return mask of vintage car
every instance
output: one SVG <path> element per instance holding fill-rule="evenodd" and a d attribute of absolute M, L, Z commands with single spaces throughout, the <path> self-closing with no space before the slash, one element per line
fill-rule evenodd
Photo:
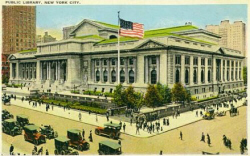
<path fill-rule="evenodd" d="M 70 140 L 69 142 L 69 146 L 77 149 L 81 151 L 89 149 L 90 146 L 88 142 L 83 138 L 82 139 L 81 132 L 81 131 L 77 129 L 71 129 L 67 131 L 67 136 Z"/>
<path fill-rule="evenodd" d="M 57 131 L 53 131 L 55 130 L 49 125 L 42 125 L 40 128 L 40 132 L 41 134 L 46 136 L 46 138 L 51 139 L 58 137 L 58 135 Z"/>
<path fill-rule="evenodd" d="M 215 110 L 213 108 L 209 107 L 206 109 L 205 115 L 203 117 L 204 119 L 209 120 L 214 119 L 215 115 L 214 112 Z"/>
<path fill-rule="evenodd" d="M 2 101 L 5 106 L 7 103 L 10 105 L 11 99 L 10 98 L 6 96 L 7 97 L 2 97 Z"/>
<path fill-rule="evenodd" d="M 13 136 L 17 135 L 21 135 L 22 134 L 22 130 L 21 128 L 14 119 L 6 119 L 6 120 L 2 122 L 2 128 L 3 132 L 9 134 Z"/>
<path fill-rule="evenodd" d="M 121 145 L 117 143 L 106 140 L 107 141 L 103 141 L 99 142 L 99 149 L 98 151 L 99 155 L 118 155 L 122 154 L 121 147 Z"/>
<path fill-rule="evenodd" d="M 69 147 L 69 143 L 70 139 L 67 139 L 69 138 L 62 136 L 60 136 L 54 139 L 55 141 L 55 149 L 54 154 L 57 155 L 79 155 L 78 151 L 76 151 L 73 149 Z"/>
<path fill-rule="evenodd" d="M 39 127 L 35 125 L 27 125 L 23 127 L 24 131 L 24 137 L 25 141 L 30 141 L 36 145 L 38 145 L 42 143 L 46 143 L 46 136 L 41 134 L 42 133 L 38 132 Z"/>
<path fill-rule="evenodd" d="M 29 122 L 28 116 L 21 114 L 20 114 L 16 116 L 16 119 L 18 123 L 22 128 L 26 125 L 27 125 L 31 124 Z"/>
<path fill-rule="evenodd" d="M 119 124 L 113 123 L 108 123 L 104 124 L 104 127 L 97 127 L 95 130 L 95 134 L 98 135 L 104 135 L 108 136 L 113 139 L 118 139 L 120 137 L 120 133 L 121 127 Z"/>
<path fill-rule="evenodd" d="M 15 117 L 6 110 L 2 110 L 2 121 L 8 119 L 14 118 Z"/>

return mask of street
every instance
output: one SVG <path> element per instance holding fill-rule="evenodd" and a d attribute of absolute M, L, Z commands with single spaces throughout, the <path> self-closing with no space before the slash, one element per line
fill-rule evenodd
<path fill-rule="evenodd" d="M 247 120 L 246 107 L 244 106 L 239 108 L 240 116 L 230 117 L 228 112 L 225 117 L 217 117 L 213 120 L 202 120 L 195 123 L 154 136 L 146 138 L 142 138 L 131 136 L 126 134 L 122 134 L 121 137 L 122 150 L 123 154 L 158 154 L 162 150 L 164 154 L 201 154 L 202 151 L 213 153 L 220 152 L 220 154 L 234 154 L 232 153 L 240 154 L 240 150 L 239 148 L 241 139 L 246 138 Z M 8 106 L 3 105 L 3 109 L 6 109 L 15 116 L 18 114 L 26 114 L 29 118 L 31 123 L 35 123 L 38 127 L 42 124 L 48 125 L 49 123 L 58 132 L 59 136 L 66 136 L 66 131 L 73 128 L 82 130 L 83 127 L 85 131 L 85 137 L 88 141 L 89 132 L 91 129 L 94 133 L 95 126 L 90 125 L 48 114 L 24 108 L 12 105 Z M 23 135 L 13 137 L 2 133 L 2 150 L 3 154 L 8 154 L 10 145 L 13 144 L 15 148 L 14 153 L 26 154 L 30 154 L 34 146 L 32 143 L 24 141 Z M 97 136 L 93 133 L 93 143 L 90 142 L 90 149 L 87 151 L 80 152 L 80 154 L 98 154 L 98 142 L 110 139 L 104 136 Z M 38 149 L 43 146 L 44 150 L 48 149 L 50 154 L 54 154 L 54 139 L 46 141 L 48 143 L 39 145 Z M 222 136 L 225 135 L 232 140 L 232 150 L 230 150 L 223 145 Z M 200 141 L 202 132 L 206 135 L 208 133 L 211 139 L 211 147 Z M 183 134 L 183 140 L 179 140 L 179 134 L 181 130 Z M 127 125 L 128 130 L 130 125 Z M 112 140 L 116 142 L 118 140 Z"/>

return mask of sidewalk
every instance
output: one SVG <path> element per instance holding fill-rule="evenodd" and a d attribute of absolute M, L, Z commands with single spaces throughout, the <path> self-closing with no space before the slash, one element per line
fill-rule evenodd
<path fill-rule="evenodd" d="M 93 114 L 88 114 L 90 113 L 71 109 L 70 110 L 66 110 L 64 111 L 63 107 L 59 107 L 54 105 L 52 111 L 52 105 L 50 105 L 50 109 L 46 112 L 46 105 L 42 103 L 40 107 L 38 103 L 36 107 L 32 107 L 32 103 L 31 101 L 30 106 L 28 101 L 21 101 L 21 96 L 17 96 L 16 100 L 12 99 L 10 104 L 17 106 L 46 113 L 53 115 L 59 116 L 65 118 L 71 119 L 77 121 L 88 124 L 96 126 L 103 126 L 106 122 L 107 124 L 106 116 Z M 196 117 L 196 112 L 197 110 L 192 111 L 194 112 L 190 111 L 183 113 L 181 113 L 179 117 L 175 118 L 171 117 L 169 117 L 169 126 L 163 126 L 163 119 L 160 119 L 160 123 L 163 128 L 163 131 L 159 131 L 159 134 L 155 129 L 155 133 L 149 134 L 146 130 L 146 128 L 144 132 L 141 128 L 140 130 L 140 134 L 136 134 L 136 127 L 134 122 L 131 127 L 129 122 L 125 122 L 126 124 L 126 129 L 125 134 L 126 134 L 137 137 L 149 137 L 163 133 L 192 123 L 197 121 L 202 120 L 202 116 Z M 237 102 L 233 102 L 234 106 L 237 107 L 242 106 L 244 101 L 246 100 L 244 97 L 243 99 Z M 121 120 L 116 120 L 111 117 L 110 117 L 109 121 L 111 121 L 114 123 L 119 123 L 120 121 Z M 230 108 L 231 107 L 227 108 L 220 107 L 218 111 L 226 111 L 230 109 Z M 82 117 L 80 121 L 78 116 L 80 112 Z M 200 115 L 201 110 L 204 115 L 204 110 L 198 109 Z M 121 132 L 124 133 L 123 129 L 121 129 Z M 215 109 L 215 112 L 217 112 L 217 109 Z"/>

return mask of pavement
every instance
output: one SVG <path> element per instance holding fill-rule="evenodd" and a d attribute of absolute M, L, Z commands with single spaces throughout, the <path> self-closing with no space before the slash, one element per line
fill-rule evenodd
<path fill-rule="evenodd" d="M 37 105 L 37 107 L 32 107 L 32 103 L 31 101 L 30 105 L 28 101 L 21 101 L 21 96 L 17 95 L 17 99 L 16 100 L 12 99 L 10 104 L 17 106 L 37 111 L 44 113 L 46 113 L 64 118 L 65 118 L 92 125 L 97 126 L 103 126 L 107 121 L 106 116 L 94 114 L 90 114 L 87 112 L 72 109 L 68 110 L 64 110 L 63 107 L 53 106 L 53 110 L 51 105 L 50 104 L 50 108 L 47 112 L 46 109 L 46 105 L 44 104 L 40 105 L 42 106 Z M 125 123 L 126 127 L 125 131 L 121 130 L 121 132 L 132 136 L 139 137 L 150 137 L 161 134 L 174 129 L 202 120 L 203 120 L 202 116 L 196 116 L 196 111 L 202 111 L 204 115 L 204 110 L 198 109 L 199 110 L 190 111 L 183 113 L 180 114 L 177 118 L 169 117 L 169 126 L 163 126 L 163 117 L 159 120 L 161 125 L 163 129 L 162 131 L 156 132 L 149 134 L 146 130 L 146 128 L 144 132 L 141 128 L 138 135 L 137 133 L 136 135 L 136 126 L 134 122 L 131 126 L 129 122 L 122 122 L 123 124 Z M 243 104 L 246 99 L 244 97 L 243 99 L 238 101 L 239 102 L 233 102 L 234 107 L 239 107 L 243 105 Z M 112 117 L 108 120 L 114 123 L 118 123 L 121 121 L 117 119 L 112 119 Z M 226 108 L 220 107 L 218 112 L 223 111 L 227 111 L 231 108 Z M 79 119 L 79 112 L 81 115 L 81 119 Z M 217 109 L 215 109 L 215 114 L 217 111 Z M 217 117 L 220 118 L 222 117 Z"/>

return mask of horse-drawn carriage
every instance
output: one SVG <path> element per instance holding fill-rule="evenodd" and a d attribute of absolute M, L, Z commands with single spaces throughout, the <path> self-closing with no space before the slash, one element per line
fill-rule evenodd
<path fill-rule="evenodd" d="M 238 112 L 237 108 L 233 107 L 230 109 L 230 117 L 234 116 L 239 115 L 239 110 Z"/>
<path fill-rule="evenodd" d="M 207 108 L 204 116 L 203 117 L 204 119 L 209 120 L 216 118 L 215 117 L 215 112 L 214 114 L 215 110 L 213 108 L 209 107 L 210 108 Z"/>
<path fill-rule="evenodd" d="M 220 111 L 222 112 L 218 112 L 217 115 L 218 116 L 225 116 L 226 115 L 226 111 Z"/>
<path fill-rule="evenodd" d="M 10 97 L 4 96 L 3 98 L 2 96 L 2 101 L 4 105 L 9 104 L 10 106 L 11 98 Z"/>

